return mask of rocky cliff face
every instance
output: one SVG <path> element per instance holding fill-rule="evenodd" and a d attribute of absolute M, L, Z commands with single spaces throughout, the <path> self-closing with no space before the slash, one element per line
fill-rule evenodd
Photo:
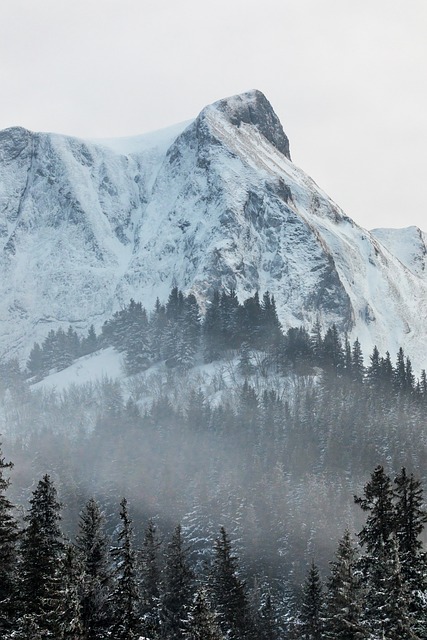
<path fill-rule="evenodd" d="M 354 224 L 304 172 L 291 163 L 288 138 L 270 104 L 262 93 L 254 91 L 210 105 L 191 123 L 137 138 L 105 142 L 88 142 L 58 135 L 32 133 L 18 127 L 0 132 L 0 352 L 3 357 L 18 354 L 25 359 L 34 341 L 43 339 L 49 329 L 73 324 L 77 330 L 85 330 L 93 323 L 97 327 L 132 296 L 150 308 L 158 296 L 164 300 L 173 284 L 195 293 L 203 307 L 215 287 L 235 288 L 240 298 L 268 290 L 275 296 L 283 326 L 311 325 L 318 317 L 325 327 L 334 322 L 370 348 L 375 344 L 393 353 L 401 343 L 417 364 L 424 366 L 427 359 L 424 321 L 427 309 L 427 282 L 419 260 L 404 259 L 413 251 L 418 252 L 419 235 L 405 234 L 405 252 L 395 250 L 401 244 L 380 231 L 374 235 Z"/>

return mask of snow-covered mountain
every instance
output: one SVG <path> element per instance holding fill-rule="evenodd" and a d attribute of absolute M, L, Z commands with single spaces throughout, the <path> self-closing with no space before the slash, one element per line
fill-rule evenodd
<path fill-rule="evenodd" d="M 418 230 L 376 230 L 372 234 L 357 225 L 291 160 L 288 139 L 268 100 L 257 90 L 206 106 L 195 120 L 154 134 L 109 141 L 86 141 L 54 134 L 33 133 L 19 127 L 0 131 L 0 355 L 26 357 L 35 340 L 43 340 L 49 329 L 72 324 L 81 332 L 93 324 L 98 327 L 132 297 L 151 308 L 156 298 L 165 299 L 173 285 L 193 291 L 203 306 L 215 287 L 235 288 L 240 299 L 268 289 L 275 297 L 283 326 L 312 325 L 318 317 L 325 328 L 334 321 L 354 339 L 357 335 L 368 351 L 374 345 L 393 354 L 401 344 L 418 368 L 427 363 L 427 289 L 425 235 Z"/>

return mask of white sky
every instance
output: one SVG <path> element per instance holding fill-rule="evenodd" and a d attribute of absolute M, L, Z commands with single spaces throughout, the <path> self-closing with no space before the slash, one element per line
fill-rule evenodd
<path fill-rule="evenodd" d="M 365 227 L 418 225 L 427 231 L 425 187 L 427 170 L 427 0 L 0 0 L 0 129 L 17 124 L 38 131 L 52 131 L 84 137 L 111 137 L 138 134 L 192 118 L 213 100 L 254 88 L 262 90 L 274 107 L 291 142 L 291 157 L 357 222 Z"/>

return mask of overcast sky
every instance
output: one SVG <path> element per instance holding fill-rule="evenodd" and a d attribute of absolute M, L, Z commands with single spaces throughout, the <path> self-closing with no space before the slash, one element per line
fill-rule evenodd
<path fill-rule="evenodd" d="M 262 90 L 273 105 L 290 139 L 293 159 L 357 222 L 365 227 L 417 225 L 427 231 L 426 177 L 427 171 L 427 0 L 0 0 L 0 129 L 18 124 L 36 131 L 52 131 L 83 137 L 111 137 L 138 134 L 195 117 L 204 106 L 220 98 L 254 88 Z"/>

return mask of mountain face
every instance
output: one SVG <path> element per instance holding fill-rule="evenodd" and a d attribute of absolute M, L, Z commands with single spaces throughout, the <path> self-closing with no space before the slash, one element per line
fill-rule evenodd
<path fill-rule="evenodd" d="M 79 331 L 86 331 L 91 324 L 98 327 L 132 297 L 151 309 L 157 296 L 164 301 L 173 285 L 194 293 L 203 308 L 216 287 L 235 288 L 240 299 L 267 290 L 274 294 L 282 326 L 312 325 L 318 317 L 325 328 L 335 323 L 369 350 L 376 343 L 381 352 L 388 349 L 393 355 L 401 344 L 417 368 L 426 365 L 427 351 L 425 320 L 427 311 L 426 238 L 420 230 L 375 230 L 372 234 L 355 224 L 291 159 L 288 139 L 268 100 L 257 90 L 210 104 L 192 121 L 154 134 L 110 141 L 85 141 L 55 134 L 33 133 L 18 127 L 0 132 L 0 356 L 26 358 L 35 340 L 41 341 L 50 329 L 71 324 Z"/>

